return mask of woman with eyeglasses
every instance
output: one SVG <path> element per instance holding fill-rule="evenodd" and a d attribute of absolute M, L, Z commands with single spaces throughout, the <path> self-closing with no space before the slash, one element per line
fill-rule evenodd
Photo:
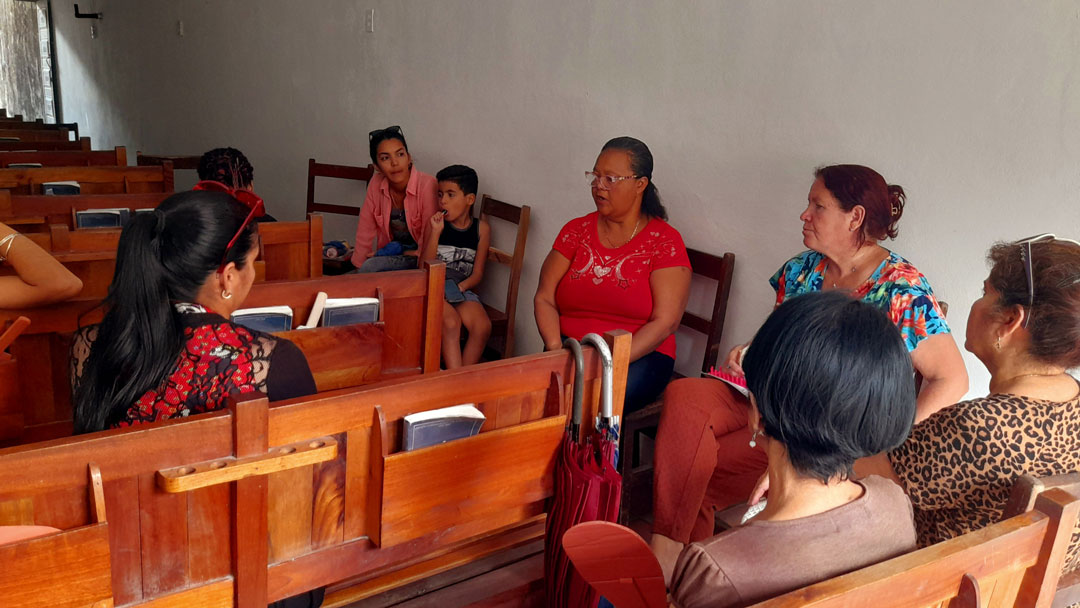
<path fill-rule="evenodd" d="M 255 220 L 263 211 L 263 201 L 251 192 L 229 188 L 217 182 L 200 182 L 193 191 L 175 194 L 162 202 L 153 212 L 136 214 L 120 233 L 115 274 L 104 304 L 106 311 L 101 324 L 81 329 L 74 337 L 71 357 L 75 433 L 85 433 L 197 414 L 223 408 L 228 394 L 262 391 L 273 401 L 311 394 L 317 390 L 305 357 L 293 343 L 230 322 L 230 315 L 244 303 L 255 277 L 254 263 L 259 247 Z"/>
<path fill-rule="evenodd" d="M 913 503 L 919 546 L 930 545 L 986 526 L 1000 520 L 1016 478 L 1025 474 L 1039 477 L 1080 472 L 1080 384 L 1066 371 L 1080 367 L 1080 243 L 1045 235 L 1012 243 L 995 245 L 989 250 L 990 274 L 983 284 L 983 296 L 972 304 L 968 319 L 965 348 L 979 359 L 991 374 L 989 395 L 946 407 L 915 427 L 908 440 L 897 449 L 856 463 L 857 475 L 877 474 L 894 478 L 906 491 Z M 1080 526 L 1074 532 L 1064 571 L 1080 568 Z"/>
<path fill-rule="evenodd" d="M 907 260 L 879 244 L 887 238 L 895 238 L 907 196 L 899 185 L 889 185 L 877 171 L 861 165 L 834 165 L 818 169 L 808 195 L 808 203 L 801 215 L 803 243 L 809 249 L 788 260 L 769 280 L 776 293 L 775 306 L 802 294 L 835 289 L 884 310 L 901 333 L 915 369 L 925 378 L 918 396 L 916 422 L 959 399 L 967 392 L 968 380 L 963 362 L 928 280 Z M 747 398 L 721 381 L 705 378 L 677 380 L 668 387 L 656 442 L 654 481 L 654 526 L 651 544 L 667 573 L 684 544 L 713 535 L 715 511 L 745 501 L 767 468 L 767 455 L 752 446 L 746 424 L 749 408 Z M 734 347 L 724 363 L 727 373 L 742 376 L 741 359 L 745 344 Z"/>
<path fill-rule="evenodd" d="M 654 158 L 645 143 L 630 137 L 619 137 L 606 142 L 591 171 L 586 173 L 596 211 L 565 224 L 543 264 L 534 301 L 536 323 L 547 350 L 562 348 L 563 336 L 580 339 L 586 334 L 622 329 L 633 332 L 623 412 L 638 410 L 656 399 L 670 380 L 675 360 L 675 331 L 679 325 L 687 302 L 691 273 L 689 259 L 680 233 L 666 222 L 667 214 L 652 178 Z"/>
<path fill-rule="evenodd" d="M 377 272 L 417 268 L 419 244 L 423 242 L 424 232 L 432 215 L 438 210 L 437 195 L 438 186 L 434 177 L 415 168 L 400 126 L 392 126 L 369 132 L 369 152 L 377 171 L 369 183 L 359 218 L 352 264 L 362 272 Z"/>

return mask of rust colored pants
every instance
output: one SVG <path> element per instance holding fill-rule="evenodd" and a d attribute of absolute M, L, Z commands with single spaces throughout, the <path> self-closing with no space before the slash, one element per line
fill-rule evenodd
<path fill-rule="evenodd" d="M 714 536 L 714 511 L 745 501 L 767 466 L 767 457 L 760 445 L 756 448 L 748 447 L 751 433 L 748 427 L 749 401 L 722 381 L 708 378 L 688 378 L 674 381 L 666 389 L 654 456 L 654 532 L 683 543 L 693 542 Z"/>

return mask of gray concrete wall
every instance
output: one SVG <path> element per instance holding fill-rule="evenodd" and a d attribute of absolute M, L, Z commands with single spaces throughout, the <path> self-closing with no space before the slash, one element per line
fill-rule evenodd
<path fill-rule="evenodd" d="M 418 168 L 430 173 L 458 161 L 478 170 L 481 193 L 534 208 L 517 318 L 520 353 L 540 350 L 531 304 L 541 262 L 563 223 L 595 209 L 583 176 L 608 138 L 626 134 L 645 140 L 655 156 L 655 180 L 688 246 L 716 253 L 735 251 L 738 259 L 723 346 L 749 340 L 771 309 L 774 295 L 766 280 L 787 258 L 803 250 L 800 221 L 815 166 L 845 162 L 870 165 L 909 193 L 898 239 L 885 244 L 914 262 L 951 306 L 948 320 L 962 346 L 969 304 L 980 295 L 986 249 L 994 241 L 1050 231 L 1077 239 L 1080 223 L 1080 0 L 907 0 L 728 0 L 690 1 L 620 0 L 96 0 L 86 6 L 105 12 L 94 40 L 85 21 L 74 21 L 69 6 L 55 15 L 64 120 L 77 121 L 98 149 L 119 145 L 156 153 L 188 154 L 227 144 L 242 148 L 254 164 L 256 185 L 277 218 L 303 217 L 308 156 L 330 163 L 366 165 L 368 131 L 394 124 L 402 125 Z M 679 367 L 686 372 L 700 365 L 702 343 L 679 339 Z M 985 394 L 988 374 L 967 354 L 974 394 Z M 355 218 L 327 232 L 355 230 Z M 373 33 L 366 30 L 367 10 L 375 10 Z M 707 305 L 694 294 L 690 306 L 700 311 Z"/>

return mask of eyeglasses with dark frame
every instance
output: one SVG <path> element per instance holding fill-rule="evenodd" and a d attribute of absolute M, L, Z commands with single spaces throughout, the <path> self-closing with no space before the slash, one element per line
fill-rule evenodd
<path fill-rule="evenodd" d="M 637 175 L 623 176 L 616 176 L 600 175 L 593 171 L 587 171 L 585 174 L 589 185 L 596 187 L 602 190 L 611 190 L 615 184 L 625 180 L 638 178 L 641 177 Z"/>
<path fill-rule="evenodd" d="M 1018 240 L 1013 244 L 1020 246 L 1020 255 L 1025 268 L 1026 283 L 1028 294 L 1026 313 L 1022 322 L 1022 327 L 1027 328 L 1028 323 L 1034 302 L 1034 283 L 1032 253 L 1032 245 L 1039 242 L 1048 241 L 1060 241 L 1074 244 L 1080 247 L 1080 242 L 1069 239 L 1059 238 L 1055 235 L 1051 233 L 1042 234 Z"/>
<path fill-rule="evenodd" d="M 197 183 L 192 189 L 196 191 L 222 192 L 228 194 L 251 210 L 235 234 L 227 244 L 217 271 L 219 273 L 224 271 L 229 253 L 241 235 L 254 219 L 265 215 L 265 205 L 263 199 L 249 190 L 233 188 L 220 182 L 209 180 L 204 180 Z"/>

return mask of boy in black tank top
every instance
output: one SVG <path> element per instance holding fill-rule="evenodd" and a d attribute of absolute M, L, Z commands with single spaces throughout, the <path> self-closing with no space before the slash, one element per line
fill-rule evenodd
<path fill-rule="evenodd" d="M 483 276 L 490 240 L 490 228 L 486 218 L 474 219 L 472 213 L 477 191 L 478 178 L 474 169 L 461 165 L 452 165 L 438 172 L 438 200 L 441 211 L 432 215 L 425 238 L 421 260 L 440 261 L 446 264 L 446 301 L 444 305 L 442 351 L 444 364 L 447 369 L 474 364 L 479 361 L 491 331 L 491 323 L 478 296 L 471 289 L 479 284 Z M 468 336 L 464 349 L 460 346 L 462 324 L 468 330 Z"/>

